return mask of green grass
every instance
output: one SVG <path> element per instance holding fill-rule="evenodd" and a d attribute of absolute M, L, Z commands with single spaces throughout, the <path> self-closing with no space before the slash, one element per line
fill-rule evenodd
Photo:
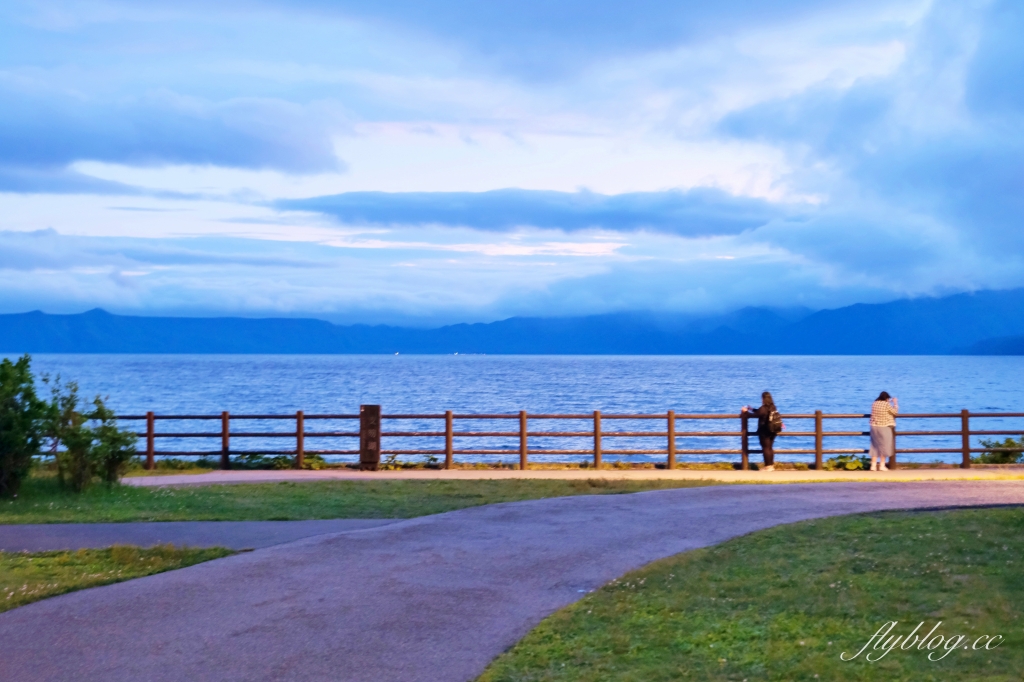
<path fill-rule="evenodd" d="M 1024 510 L 1018 508 L 917 513 L 877 513 L 798 523 L 751 534 L 712 548 L 684 553 L 631 573 L 551 616 L 488 668 L 479 682 L 743 680 L 901 680 L 918 682 L 932 680 L 1021 680 L 1024 669 L 1024 572 Z M 927 651 L 894 649 L 878 662 L 840 660 L 840 653 L 855 654 L 886 621 L 899 621 L 891 635 L 907 635 L 922 620 L 929 630 L 940 620 L 939 635 L 967 635 L 969 646 L 981 635 L 1001 635 L 1006 639 L 991 651 L 963 650 L 962 644 L 940 661 L 928 661 Z"/>
<path fill-rule="evenodd" d="M 528 480 L 331 481 L 145 488 L 118 486 L 110 489 L 97 485 L 78 495 L 61 490 L 53 477 L 31 477 L 24 483 L 17 500 L 0 500 L 0 524 L 204 520 L 290 520 L 344 518 L 407 518 L 491 503 L 584 494 L 627 493 L 647 490 L 712 485 L 706 481 Z"/>
<path fill-rule="evenodd" d="M 194 549 L 165 545 L 146 549 L 130 546 L 116 546 L 105 549 L 84 549 L 76 551 L 59 551 L 35 553 L 16 553 L 0 552 L 0 612 L 49 597 L 85 588 L 108 584 L 179 568 L 230 555 L 233 551 L 220 548 Z"/>

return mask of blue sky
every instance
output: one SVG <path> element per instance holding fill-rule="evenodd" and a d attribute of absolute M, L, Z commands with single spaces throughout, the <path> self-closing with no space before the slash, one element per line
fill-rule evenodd
<path fill-rule="evenodd" d="M 828 307 L 1024 284 L 1024 4 L 1009 1 L 835 0 L 721 0 L 715 3 L 541 1 L 471 3 L 451 0 L 69 1 L 5 0 L 0 15 L 0 312 L 75 312 L 98 306 L 128 314 L 304 315 L 334 320 L 422 324 L 631 310 L 706 313 L 752 305 Z"/>

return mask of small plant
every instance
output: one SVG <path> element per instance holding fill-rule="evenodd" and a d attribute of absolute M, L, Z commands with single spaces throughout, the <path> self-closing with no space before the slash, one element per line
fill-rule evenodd
<path fill-rule="evenodd" d="M 251 470 L 275 470 L 291 468 L 293 463 L 293 459 L 282 456 L 272 456 L 261 453 L 247 453 L 247 454 L 235 456 L 232 460 L 231 466 L 236 469 Z"/>
<path fill-rule="evenodd" d="M 89 486 L 97 476 L 111 487 L 123 475 L 136 455 L 136 434 L 117 428 L 115 415 L 98 395 L 92 402 L 92 409 L 83 413 L 76 382 L 62 383 L 59 376 L 53 379 L 44 376 L 44 382 L 51 385 L 52 398 L 45 421 L 45 432 L 51 441 L 50 451 L 56 460 L 58 479 L 62 486 L 68 486 L 77 493 Z"/>
<path fill-rule="evenodd" d="M 94 454 L 92 459 L 96 462 L 97 474 L 109 486 L 117 483 L 124 474 L 135 457 L 137 437 L 135 433 L 118 428 L 115 415 L 100 398 L 96 397 L 93 402 L 94 408 L 89 417 L 98 424 L 92 429 L 94 438 Z"/>
<path fill-rule="evenodd" d="M 823 464 L 823 469 L 831 471 L 836 470 L 848 470 L 852 471 L 859 470 L 868 470 L 870 467 L 870 460 L 867 456 L 840 455 L 840 456 L 829 458 Z"/>
<path fill-rule="evenodd" d="M 1021 450 L 1024 446 L 1024 434 L 1017 440 L 1007 437 L 1004 441 L 981 439 L 981 445 L 986 448 L 986 451 L 977 456 L 971 456 L 972 463 L 989 464 L 1011 464 L 1020 462 L 1024 454 Z"/>
<path fill-rule="evenodd" d="M 327 463 L 321 455 L 315 454 L 304 455 L 303 469 L 316 470 L 326 469 Z"/>
<path fill-rule="evenodd" d="M 295 457 L 288 455 L 272 455 L 261 453 L 250 453 L 236 456 L 232 460 L 232 467 L 237 469 L 250 470 L 280 470 L 293 469 L 295 465 Z M 327 462 L 318 454 L 308 454 L 304 456 L 303 469 L 310 469 L 314 470 L 326 468 Z M 211 460 L 205 460 L 208 466 L 203 468 L 218 468 Z M 200 461 L 199 466 L 203 466 L 204 459 Z"/>
<path fill-rule="evenodd" d="M 115 563 L 123 565 L 131 565 L 137 562 L 139 558 L 139 548 L 135 546 L 125 545 L 113 545 L 111 548 L 111 560 Z"/>
<path fill-rule="evenodd" d="M 202 456 L 194 460 L 174 457 L 166 457 L 154 460 L 154 468 L 157 470 L 188 470 L 197 468 L 204 469 L 217 469 L 218 463 L 206 456 Z M 136 460 L 129 464 L 131 468 L 141 468 L 142 464 Z"/>
<path fill-rule="evenodd" d="M 8 358 L 0 361 L 0 497 L 16 497 L 21 483 L 30 471 L 34 457 L 38 452 L 43 440 L 43 421 L 46 417 L 47 403 L 37 397 L 30 367 L 30 357 L 26 355 L 12 363 Z"/>

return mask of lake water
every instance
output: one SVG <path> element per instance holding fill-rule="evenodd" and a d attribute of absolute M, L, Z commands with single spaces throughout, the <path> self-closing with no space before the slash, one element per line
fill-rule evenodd
<path fill-rule="evenodd" d="M 758 404 L 761 390 L 771 390 L 782 413 L 807 413 L 819 409 L 827 413 L 866 412 L 881 389 L 899 397 L 902 412 L 1024 412 L 1024 357 L 914 356 L 492 356 L 470 355 L 446 356 L 42 355 L 33 356 L 34 371 L 53 373 L 79 382 L 83 395 L 109 395 L 109 405 L 121 414 L 218 414 L 224 409 L 236 414 L 357 413 L 360 404 L 381 404 L 385 413 L 518 413 L 588 413 L 598 409 L 606 413 L 737 413 L 743 404 Z M 384 448 L 443 448 L 440 439 L 394 439 L 384 440 Z M 1024 430 L 1024 419 L 978 419 L 972 428 Z M 959 447 L 959 439 L 909 438 L 901 439 L 901 447 Z M 532 439 L 530 447 L 590 448 L 591 440 Z M 959 429 L 959 421 L 900 421 L 900 429 Z M 605 429 L 664 431 L 663 422 L 605 422 Z M 514 422 L 457 423 L 456 429 L 514 431 Z M 738 421 L 680 424 L 678 429 L 738 430 Z M 587 430 L 589 423 L 536 422 L 529 429 Z M 457 442 L 456 447 L 518 447 L 518 440 L 496 440 L 486 445 L 474 439 L 473 443 Z M 958 461 L 959 455 L 901 455 L 903 461 Z M 385 424 L 385 429 L 444 429 L 436 422 Z M 825 447 L 865 446 L 866 438 L 829 438 Z M 330 442 L 307 442 L 306 448 L 354 449 L 352 440 Z M 182 446 L 160 441 L 159 449 L 217 449 L 220 441 Z M 293 447 L 283 439 L 241 442 L 238 447 Z M 867 426 L 859 420 L 825 424 L 828 430 L 862 430 Z M 712 448 L 708 440 L 679 438 L 679 448 Z M 268 422 L 245 430 L 290 430 L 292 422 Z M 351 430 L 355 423 L 307 424 L 307 429 Z M 217 425 L 179 422 L 173 430 L 217 430 Z M 813 447 L 811 439 L 784 439 L 776 447 Z M 604 448 L 627 447 L 628 439 L 608 439 Z M 789 429 L 813 430 L 810 422 L 792 422 Z M 636 442 L 640 447 L 663 448 L 663 442 Z M 809 461 L 813 456 L 789 455 L 782 460 Z"/>

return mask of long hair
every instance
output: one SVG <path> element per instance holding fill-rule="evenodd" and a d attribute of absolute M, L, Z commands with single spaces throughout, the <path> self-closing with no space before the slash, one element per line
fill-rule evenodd
<path fill-rule="evenodd" d="M 886 391 L 882 391 L 876 400 L 876 402 L 879 401 L 887 401 L 891 399 L 891 396 Z"/>
<path fill-rule="evenodd" d="M 774 408 L 775 406 L 771 393 L 767 391 L 762 393 L 762 406 L 768 406 Z"/>

